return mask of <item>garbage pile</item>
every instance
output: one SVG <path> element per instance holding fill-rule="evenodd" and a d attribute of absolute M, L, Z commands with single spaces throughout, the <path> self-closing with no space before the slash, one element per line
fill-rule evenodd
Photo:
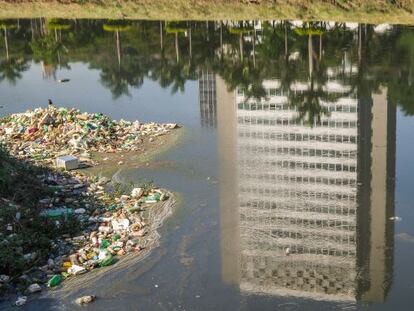
<path fill-rule="evenodd" d="M 76 109 L 58 108 L 50 104 L 47 108 L 39 108 L 21 113 L 14 114 L 0 120 L 0 143 L 4 144 L 10 153 L 18 157 L 44 162 L 51 162 L 58 156 L 66 154 L 79 155 L 88 157 L 90 152 L 100 152 L 104 153 L 128 151 L 136 151 L 146 138 L 151 139 L 157 136 L 166 134 L 172 129 L 176 128 L 177 124 L 142 123 L 138 121 L 130 122 L 125 120 L 115 121 L 100 113 L 82 113 Z"/>
<path fill-rule="evenodd" d="M 82 223 L 86 226 L 82 235 L 65 239 L 57 244 L 58 249 L 67 250 L 69 245 L 69 251 L 54 258 L 52 263 L 41 268 L 46 272 L 61 271 L 61 274 L 54 275 L 48 282 L 49 288 L 58 285 L 62 279 L 74 275 L 82 274 L 99 267 L 104 267 L 113 264 L 117 257 L 133 252 L 138 252 L 142 250 L 141 240 L 147 233 L 147 226 L 142 215 L 144 211 L 156 203 L 168 199 L 168 195 L 165 191 L 155 188 L 148 189 L 134 188 L 129 195 L 114 196 L 104 192 L 104 186 L 108 179 L 102 178 L 97 181 L 88 184 L 88 181 L 76 182 L 70 180 L 63 184 L 58 182 L 58 186 L 64 186 L 57 193 L 64 197 L 55 197 L 53 202 L 66 202 L 62 204 L 52 204 L 50 198 L 42 199 L 40 203 L 48 206 L 43 213 L 45 217 L 54 218 L 75 216 Z M 82 196 L 92 198 L 83 202 L 77 202 L 66 196 L 68 188 L 72 192 L 81 191 Z M 65 206 L 67 201 L 71 202 L 72 209 Z"/>
<path fill-rule="evenodd" d="M 159 202 L 166 201 L 169 197 L 168 192 L 155 187 L 150 184 L 140 188 L 133 188 L 127 196 L 124 191 L 117 190 L 115 185 L 107 177 L 88 177 L 78 172 L 65 173 L 55 172 L 39 177 L 47 188 L 51 190 L 50 195 L 40 199 L 37 205 L 41 211 L 41 215 L 58 226 L 73 217 L 81 226 L 80 234 L 75 236 L 57 236 L 53 242 L 53 247 L 46 264 L 36 266 L 37 255 L 35 252 L 24 254 L 24 259 L 35 264 L 28 274 L 24 276 L 25 280 L 36 280 L 36 283 L 32 283 L 23 291 L 27 295 L 41 291 L 44 286 L 53 287 L 57 286 L 68 277 L 79 275 L 95 269 L 112 265 L 121 257 L 133 253 L 138 255 L 145 247 L 145 237 L 148 233 L 148 226 L 144 215 Z M 16 301 L 16 305 L 26 304 L 27 296 L 20 296 Z M 3 276 L 7 283 L 9 276 Z"/>
<path fill-rule="evenodd" d="M 57 286 L 66 278 L 85 273 L 94 269 L 111 265 L 121 257 L 133 253 L 139 254 L 145 246 L 145 240 L 149 232 L 146 215 L 157 203 L 168 200 L 169 193 L 152 185 L 147 185 L 121 192 L 110 179 L 105 177 L 90 177 L 72 169 L 78 168 L 78 160 L 85 157 L 91 158 L 90 152 L 110 153 L 115 152 L 136 151 L 145 140 L 153 141 L 156 136 L 164 135 L 178 126 L 174 124 L 162 124 L 121 121 L 114 121 L 100 113 L 83 113 L 75 109 L 58 108 L 50 104 L 48 108 L 39 108 L 0 119 L 0 143 L 10 154 L 19 159 L 37 164 L 43 167 L 63 167 L 67 172 L 50 169 L 44 171 L 43 175 L 35 175 L 47 195 L 34 203 L 35 210 L 40 212 L 39 217 L 56 228 L 65 228 L 71 219 L 78 227 L 75 234 L 62 234 L 54 238 L 47 262 L 40 262 L 36 250 L 20 255 L 30 268 L 26 274 L 17 277 L 25 286 L 17 291 L 26 295 L 42 291 L 44 286 L 53 287 Z M 22 214 L 18 212 L 12 223 L 6 224 L 8 237 L 16 236 Z M 7 287 L 16 276 L 0 275 L 0 289 Z M 28 296 L 21 296 L 16 300 L 15 305 L 25 305 Z M 88 303 L 94 299 L 79 300 L 79 304 Z M 14 205 L 12 201 L 0 197 L 7 204 Z"/>

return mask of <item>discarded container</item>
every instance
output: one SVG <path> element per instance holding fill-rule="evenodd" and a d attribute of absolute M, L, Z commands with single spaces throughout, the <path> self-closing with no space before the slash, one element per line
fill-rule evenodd
<path fill-rule="evenodd" d="M 73 275 L 77 275 L 82 274 L 88 271 L 83 267 L 78 265 L 73 265 L 68 269 L 68 273 Z"/>
<path fill-rule="evenodd" d="M 75 300 L 76 303 L 80 305 L 85 304 L 87 304 L 93 302 L 96 298 L 96 296 L 94 295 L 90 295 L 86 296 L 80 297 Z"/>
<path fill-rule="evenodd" d="M 128 229 L 129 225 L 130 225 L 130 221 L 129 220 L 125 218 L 126 219 L 114 219 L 111 221 L 112 227 L 114 231 L 120 231 Z"/>
<path fill-rule="evenodd" d="M 64 279 L 68 278 L 70 275 L 68 272 L 62 272 L 61 274 Z"/>
<path fill-rule="evenodd" d="M 99 262 L 99 266 L 101 267 L 105 267 L 113 264 L 114 263 L 114 259 L 111 253 L 108 253 L 106 257 Z"/>
<path fill-rule="evenodd" d="M 73 254 L 69 256 L 70 261 L 71 265 L 75 265 L 79 264 L 78 257 L 78 255 L 77 254 Z"/>
<path fill-rule="evenodd" d="M 100 248 L 103 249 L 105 249 L 110 246 L 111 243 L 107 240 L 105 239 L 103 239 L 100 244 Z"/>
<path fill-rule="evenodd" d="M 54 287 L 59 285 L 62 281 L 62 277 L 59 275 L 54 275 L 48 282 L 48 284 L 47 282 L 48 287 Z"/>
<path fill-rule="evenodd" d="M 74 212 L 76 214 L 82 214 L 86 213 L 86 209 L 82 208 L 77 208 L 79 209 L 75 209 Z"/>
<path fill-rule="evenodd" d="M 56 166 L 60 168 L 64 168 L 66 170 L 70 170 L 77 169 L 79 166 L 79 161 L 77 157 L 70 155 L 64 155 L 66 156 L 61 156 L 56 159 Z"/>
<path fill-rule="evenodd" d="M 63 264 L 63 268 L 66 269 L 70 268 L 72 265 L 72 263 L 70 262 L 64 262 Z"/>
<path fill-rule="evenodd" d="M 59 79 L 58 82 L 61 83 L 65 83 L 70 81 L 70 79 L 66 78 L 62 79 Z"/>
<path fill-rule="evenodd" d="M 390 217 L 389 219 L 394 221 L 397 222 L 401 221 L 403 219 L 400 217 L 396 216 L 394 217 Z"/>
<path fill-rule="evenodd" d="M 131 197 L 134 198 L 139 198 L 141 197 L 143 193 L 143 189 L 141 188 L 134 188 L 131 192 Z"/>
<path fill-rule="evenodd" d="M 110 233 L 114 230 L 111 227 L 107 226 L 100 226 L 98 229 L 99 232 L 106 233 Z"/>
<path fill-rule="evenodd" d="M 99 260 L 103 260 L 108 254 L 108 252 L 106 248 L 105 249 L 101 248 L 99 252 L 98 257 Z"/>
<path fill-rule="evenodd" d="M 37 127 L 32 127 L 28 129 L 28 133 L 29 135 L 33 134 L 39 130 Z"/>
<path fill-rule="evenodd" d="M 15 303 L 16 306 L 24 306 L 22 305 L 26 304 L 27 300 L 27 297 L 25 296 L 22 296 L 18 297 Z"/>
<path fill-rule="evenodd" d="M 162 196 L 158 193 L 157 193 L 150 195 L 144 198 L 144 202 L 147 203 L 155 203 L 160 201 L 161 197 Z"/>
<path fill-rule="evenodd" d="M 39 292 L 43 289 L 36 283 L 32 284 L 27 288 L 29 289 L 27 289 L 29 293 L 33 294 L 34 293 Z"/>
<path fill-rule="evenodd" d="M 0 274 L 0 283 L 7 283 L 10 279 L 11 278 L 7 275 L 2 274 L 1 276 Z"/>
<path fill-rule="evenodd" d="M 139 205 L 135 205 L 135 206 L 128 208 L 128 212 L 133 213 L 141 211 L 142 209 Z"/>
<path fill-rule="evenodd" d="M 57 208 L 53 209 L 43 210 L 41 213 L 42 216 L 45 216 L 51 218 L 66 217 L 72 215 L 73 215 L 73 209 L 69 208 Z"/>

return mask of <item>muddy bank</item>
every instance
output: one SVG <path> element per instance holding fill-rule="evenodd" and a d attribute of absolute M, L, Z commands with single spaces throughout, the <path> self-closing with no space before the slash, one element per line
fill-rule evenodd
<path fill-rule="evenodd" d="M 93 153 L 92 156 L 95 162 L 99 164 L 82 169 L 82 173 L 90 176 L 111 177 L 111 178 L 119 172 L 123 170 L 127 170 L 160 165 L 161 164 L 155 161 L 156 157 L 166 152 L 170 149 L 180 144 L 185 130 L 184 128 L 178 128 L 171 132 L 165 136 L 161 136 L 152 141 L 146 141 L 140 146 L 140 150 L 115 153 L 110 154 L 106 153 Z M 120 181 L 116 178 L 112 180 L 118 182 Z"/>
<path fill-rule="evenodd" d="M 241 0 L 221 1 L 197 0 L 193 1 L 185 0 L 172 1 L 166 0 L 151 1 L 147 0 L 139 1 L 113 1 L 109 0 L 97 1 L 90 0 L 80 1 L 76 0 L 58 1 L 30 1 L 26 0 L 14 1 L 1 1 L 0 2 L 0 18 L 35 18 L 39 17 L 58 18 L 106 18 L 184 20 L 207 20 L 216 19 L 230 20 L 259 19 L 263 20 L 286 19 L 346 21 L 368 23 L 414 24 L 414 0 L 382 1 L 378 0 L 370 1 L 351 0 L 347 1 L 311 1 L 297 0 L 285 1 L 263 0 Z"/>

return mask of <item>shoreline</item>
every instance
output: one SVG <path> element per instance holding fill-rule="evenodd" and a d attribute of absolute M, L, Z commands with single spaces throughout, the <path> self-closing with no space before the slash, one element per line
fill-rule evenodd
<path fill-rule="evenodd" d="M 56 0 L 49 1 L 43 0 L 34 2 L 25 0 L 19 1 L 8 1 L 0 0 L 0 18 L 36 18 L 40 17 L 53 18 L 88 18 L 92 19 L 105 18 L 117 19 L 170 20 L 246 20 L 258 19 L 263 20 L 288 19 L 293 20 L 298 19 L 307 21 L 312 20 L 334 20 L 340 22 L 357 22 L 378 24 L 382 23 L 397 24 L 414 24 L 414 0 L 408 0 L 400 1 L 394 4 L 382 2 L 378 0 L 368 1 L 327 2 L 321 0 L 310 2 L 302 0 L 295 0 L 279 2 L 268 0 L 247 1 L 237 0 L 228 1 L 218 0 L 197 0 L 193 1 L 185 0 L 172 1 L 165 0 L 151 1 L 147 0 L 135 1 L 117 1 L 115 5 L 113 1 L 103 0 L 99 4 L 87 0 L 81 1 L 69 0 L 63 3 Z"/>
<path fill-rule="evenodd" d="M 57 294 L 67 295 L 71 295 L 73 290 L 81 290 L 89 286 L 98 281 L 109 273 L 113 273 L 120 270 L 130 267 L 142 261 L 151 255 L 152 251 L 160 245 L 160 239 L 162 237 L 158 231 L 163 225 L 173 214 L 177 206 L 178 197 L 174 193 L 167 191 L 169 198 L 168 200 L 160 203 L 153 207 L 154 211 L 146 218 L 149 225 L 148 234 L 144 236 L 144 241 L 141 242 L 145 248 L 137 254 L 135 253 L 131 253 L 123 256 L 114 264 L 110 266 L 92 270 L 88 273 L 67 279 L 59 288 L 45 292 L 40 298 L 45 298 L 45 296 Z"/>
<path fill-rule="evenodd" d="M 92 153 L 92 159 L 100 164 L 90 167 L 77 170 L 90 177 L 94 176 L 111 178 L 124 169 L 138 169 L 147 166 L 147 164 L 152 164 L 156 163 L 156 157 L 167 152 L 171 149 L 180 144 L 183 137 L 185 129 L 179 128 L 170 132 L 166 135 L 160 136 L 152 142 L 144 141 L 143 150 L 138 152 L 129 152 L 131 151 L 115 153 Z M 116 164 L 121 160 L 125 163 L 121 165 Z M 111 159 L 103 160 L 107 157 L 112 157 Z"/>

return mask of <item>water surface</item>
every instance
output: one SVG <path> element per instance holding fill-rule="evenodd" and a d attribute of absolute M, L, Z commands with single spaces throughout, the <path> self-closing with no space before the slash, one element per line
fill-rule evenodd
<path fill-rule="evenodd" d="M 118 119 L 181 123 L 186 130 L 183 142 L 155 160 L 161 164 L 155 168 L 123 171 L 118 176 L 125 182 L 151 180 L 180 194 L 182 202 L 162 229 L 161 245 L 144 261 L 119 272 L 108 273 L 91 287 L 76 289 L 68 295 L 53 293 L 25 306 L 27 310 L 70 310 L 78 308 L 72 301 L 82 294 L 95 294 L 100 298 L 87 309 L 96 310 L 408 310 L 413 301 L 414 215 L 411 208 L 414 167 L 411 162 L 414 152 L 412 141 L 414 104 L 414 29 L 409 27 L 326 22 L 304 23 L 297 21 L 249 22 L 191 22 L 76 20 L 35 20 L 1 20 L 2 37 L 0 48 L 0 116 L 46 105 L 49 98 L 58 106 L 69 106 L 92 112 L 102 112 Z M 7 302 L 1 305 L 2 309 L 11 308 Z"/>

